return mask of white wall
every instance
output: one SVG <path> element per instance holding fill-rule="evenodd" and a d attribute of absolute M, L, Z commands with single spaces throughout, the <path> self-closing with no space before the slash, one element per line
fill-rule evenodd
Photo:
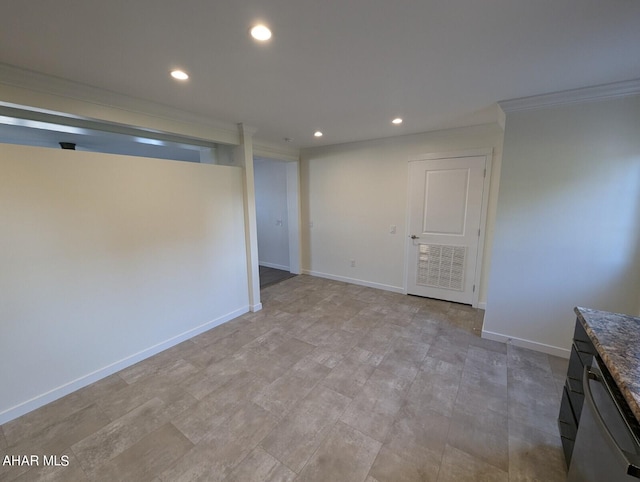
<path fill-rule="evenodd" d="M 598 309 L 635 314 L 639 311 L 640 261 L 640 95 L 614 100 L 575 104 L 507 114 L 502 169 L 484 335 L 503 340 L 510 338 L 516 343 L 552 353 L 568 355 L 575 318 L 572 309 L 577 305 Z"/>
<path fill-rule="evenodd" d="M 289 271 L 289 227 L 287 201 L 287 163 L 265 159 L 254 159 L 255 178 L 256 212 L 259 261 L 260 265 Z"/>
<path fill-rule="evenodd" d="M 318 275 L 401 292 L 405 289 L 404 264 L 406 244 L 406 225 L 409 158 L 422 154 L 452 152 L 480 148 L 493 148 L 494 154 L 485 248 L 485 254 L 490 251 L 493 208 L 497 194 L 498 183 L 494 179 L 499 175 L 502 137 L 503 132 L 497 123 L 471 127 L 303 150 L 301 154 L 302 225 L 302 262 L 303 271 Z M 484 276 L 480 288 L 480 301 L 484 302 L 485 282 Z M 390 225 L 397 225 L 396 234 L 389 234 Z M 350 267 L 350 259 L 356 260 L 356 267 Z M 483 266 L 488 266 L 488 256 L 484 257 Z"/>
<path fill-rule="evenodd" d="M 91 153 L 0 144 L 0 327 L 0 423 L 4 422 L 240 314 L 248 310 L 247 277 L 243 209 L 242 169 L 238 168 Z"/>

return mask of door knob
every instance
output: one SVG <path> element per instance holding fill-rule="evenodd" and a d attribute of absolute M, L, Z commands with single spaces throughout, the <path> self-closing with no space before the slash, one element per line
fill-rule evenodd
<path fill-rule="evenodd" d="M 419 236 L 415 235 L 410 235 L 409 237 L 414 240 L 416 239 L 420 239 Z"/>

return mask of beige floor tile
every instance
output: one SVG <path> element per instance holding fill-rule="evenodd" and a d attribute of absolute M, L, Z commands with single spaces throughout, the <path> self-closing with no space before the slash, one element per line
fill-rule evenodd
<path fill-rule="evenodd" d="M 33 453 L 36 448 L 43 454 L 56 453 L 56 451 L 63 449 L 67 449 L 77 442 L 99 430 L 112 421 L 94 404 L 77 411 L 63 420 L 50 425 L 45 429 L 30 437 L 28 442 L 31 447 L 30 453 Z M 23 447 L 24 451 L 28 447 Z"/>
<path fill-rule="evenodd" d="M 72 449 L 86 473 L 90 476 L 97 467 L 123 452 L 138 441 L 164 424 L 167 419 L 165 403 L 158 399 L 153 399 L 143 405 L 99 430 L 91 435 L 73 445 Z"/>
<path fill-rule="evenodd" d="M 385 445 L 395 453 L 402 454 L 403 458 L 419 464 L 427 450 L 435 454 L 441 454 L 448 440 L 450 423 L 450 418 L 439 413 L 407 404 L 399 411 L 385 439 Z"/>
<path fill-rule="evenodd" d="M 157 398 L 161 399 L 168 407 L 171 407 L 178 412 L 196 403 L 195 397 L 183 389 L 178 384 L 180 378 L 158 376 L 145 379 L 114 392 L 104 395 L 97 403 L 100 407 L 109 417 L 112 421 L 121 417 L 152 399 Z"/>
<path fill-rule="evenodd" d="M 0 480 L 8 482 L 10 481 L 21 482 L 94 482 L 87 477 L 77 460 L 72 454 L 68 454 L 68 465 L 48 466 L 42 466 L 34 467 L 14 479 L 10 477 L 6 479 L 0 476 Z M 59 464 L 65 463 L 65 459 L 58 457 L 57 462 Z"/>
<path fill-rule="evenodd" d="M 15 445 L 55 423 L 63 420 L 77 411 L 84 408 L 93 403 L 87 396 L 87 392 L 83 391 L 76 391 L 27 414 L 19 418 L 6 423 L 2 427 L 7 442 L 9 446 Z"/>
<path fill-rule="evenodd" d="M 408 360 L 400 358 L 396 353 L 388 352 L 378 366 L 379 369 L 387 372 L 398 377 L 402 377 L 410 381 L 414 380 L 419 371 L 420 363 L 415 361 Z"/>
<path fill-rule="evenodd" d="M 549 372 L 551 368 L 548 355 L 543 353 L 515 346 L 511 344 L 507 344 L 507 359 L 509 368 L 524 370 L 537 369 Z"/>
<path fill-rule="evenodd" d="M 246 370 L 246 365 L 239 360 L 229 357 L 227 357 L 212 364 L 207 368 L 196 373 L 181 382 L 180 385 L 197 399 L 201 400 L 206 396 L 230 381 L 235 377 Z"/>
<path fill-rule="evenodd" d="M 289 482 L 294 480 L 297 474 L 295 473 L 261 448 L 257 447 L 247 456 L 225 480 L 225 482 Z"/>
<path fill-rule="evenodd" d="M 344 357 L 338 365 L 326 376 L 322 382 L 323 385 L 351 398 L 354 398 L 360 391 L 376 368 L 374 355 L 359 348 Z"/>
<path fill-rule="evenodd" d="M 168 423 L 150 433 L 95 471 L 94 480 L 115 481 L 135 481 L 139 482 L 151 480 L 194 446 L 180 431 Z"/>
<path fill-rule="evenodd" d="M 268 351 L 272 351 L 286 341 L 291 338 L 291 334 L 284 326 L 275 326 L 265 333 L 257 337 L 242 348 L 253 349 L 262 349 Z"/>
<path fill-rule="evenodd" d="M 197 481 L 220 481 L 225 479 L 273 428 L 277 422 L 274 416 L 265 410 L 251 402 L 244 401 L 234 407 L 234 413 L 224 422 L 206 436 L 194 447 L 167 469 L 160 474 L 160 480 L 168 482 Z"/>
<path fill-rule="evenodd" d="M 0 480 L 114 480 L 132 478 L 157 482 L 234 480 L 265 481 L 303 479 L 328 478 L 372 482 L 440 480 L 502 480 L 508 469 L 510 480 L 563 480 L 564 462 L 555 423 L 567 361 L 479 337 L 484 312 L 470 307 L 301 275 L 262 290 L 263 310 L 241 316 L 0 427 L 0 451 L 47 451 L 70 456 L 69 467 L 0 468 Z"/>
<path fill-rule="evenodd" d="M 427 357 L 424 361 L 419 372 L 412 385 L 407 396 L 407 404 L 416 409 L 427 409 L 449 417 L 452 414 L 462 374 L 462 368 L 444 361 L 433 358 Z"/>
<path fill-rule="evenodd" d="M 313 360 L 310 355 L 309 355 L 299 360 L 291 369 L 290 372 L 294 375 L 318 382 L 324 379 L 331 371 L 331 369 Z"/>
<path fill-rule="evenodd" d="M 554 379 L 550 372 L 533 368 L 525 369 L 509 368 L 509 404 L 508 411 L 510 419 L 556 435 L 558 431 L 556 420 L 559 410 L 561 398 L 559 397 Z"/>
<path fill-rule="evenodd" d="M 100 401 L 106 396 L 116 392 L 129 386 L 120 376 L 118 372 L 83 388 L 76 392 L 82 397 L 94 403 Z"/>
<path fill-rule="evenodd" d="M 284 374 L 294 365 L 303 358 L 311 353 L 315 348 L 315 346 L 294 338 L 287 340 L 271 351 L 258 355 L 252 364 L 248 368 L 251 372 L 268 380 L 273 381 Z"/>
<path fill-rule="evenodd" d="M 452 364 L 456 364 L 460 366 L 464 365 L 466 359 L 468 347 L 468 342 L 461 341 L 450 335 L 439 333 L 430 343 L 430 347 L 427 356 L 445 361 Z"/>
<path fill-rule="evenodd" d="M 368 332 L 358 341 L 357 346 L 363 349 L 376 353 L 386 353 L 391 347 L 398 335 L 397 330 L 393 326 L 386 324 L 381 324 L 368 330 Z"/>
<path fill-rule="evenodd" d="M 376 369 L 357 396 L 353 400 L 341 418 L 342 421 L 379 441 L 383 442 L 386 435 L 393 422 L 394 418 L 400 409 L 410 386 L 410 381 L 404 378 L 397 377 L 382 370 Z"/>
<path fill-rule="evenodd" d="M 478 407 L 474 414 L 456 408 L 451 418 L 451 422 L 449 431 L 448 444 L 500 469 L 505 472 L 509 469 L 508 419 L 506 414 L 502 414 Z"/>
<path fill-rule="evenodd" d="M 261 390 L 253 399 L 254 402 L 269 411 L 280 419 L 284 417 L 293 407 L 298 401 L 305 397 L 318 382 L 318 380 L 295 375 L 290 370 Z"/>
<path fill-rule="evenodd" d="M 219 410 L 218 406 L 214 401 L 210 401 L 206 399 L 200 401 L 190 410 L 172 419 L 173 424 L 193 443 L 198 443 L 211 432 L 215 430 L 230 417 L 230 412 Z"/>
<path fill-rule="evenodd" d="M 342 325 L 342 329 L 353 333 L 360 334 L 366 333 L 370 329 L 375 327 L 383 323 L 384 315 L 380 313 L 372 312 L 366 309 L 362 309 L 358 314 L 347 320 Z"/>
<path fill-rule="evenodd" d="M 343 353 L 337 350 L 331 348 L 325 345 L 316 347 L 308 356 L 318 363 L 330 369 L 334 368 L 341 362 L 344 357 Z"/>
<path fill-rule="evenodd" d="M 438 478 L 438 482 L 508 482 L 511 480 L 508 473 L 481 460 L 451 446 L 447 446 L 445 450 Z"/>
<path fill-rule="evenodd" d="M 566 478 L 566 467 L 559 434 L 550 434 L 510 420 L 509 425 L 509 482 L 520 482 L 538 480 L 542 480 L 546 482 L 564 482 Z"/>
<path fill-rule="evenodd" d="M 212 432 L 230 417 L 237 405 L 244 401 L 249 401 L 267 386 L 267 382 L 248 372 L 242 372 L 215 391 L 214 391 L 197 403 L 191 410 L 186 411 L 171 419 L 175 426 L 195 444 Z"/>
<path fill-rule="evenodd" d="M 299 402 L 296 406 L 278 425 L 261 444 L 262 448 L 296 472 L 299 472 L 327 435 L 333 425 L 344 411 L 351 400 L 345 396 L 319 385 L 311 391 L 307 397 Z"/>
<path fill-rule="evenodd" d="M 471 414 L 488 409 L 500 413 L 506 413 L 508 409 L 508 383 L 506 355 L 476 347 L 470 347 L 465 363 L 456 401 L 456 406 L 460 409 L 464 410 Z"/>
<path fill-rule="evenodd" d="M 338 421 L 325 440 L 307 463 L 297 480 L 301 482 L 324 482 L 328 480 L 346 482 L 360 482 L 365 479 L 381 447 L 381 443 Z"/>
<path fill-rule="evenodd" d="M 439 471 L 441 459 L 441 454 L 431 452 L 427 449 L 423 454 L 423 458 L 419 463 L 405 459 L 402 455 L 394 452 L 385 445 L 383 445 L 376 458 L 369 474 L 370 478 L 378 482 L 436 482 Z"/>
<path fill-rule="evenodd" d="M 501 353 L 506 355 L 507 351 L 507 345 L 504 343 L 496 341 L 483 338 L 479 337 L 474 337 L 469 340 L 470 346 L 476 346 L 484 349 Z"/>

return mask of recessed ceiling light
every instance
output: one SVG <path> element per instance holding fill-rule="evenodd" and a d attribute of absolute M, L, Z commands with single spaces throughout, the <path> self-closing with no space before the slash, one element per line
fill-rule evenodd
<path fill-rule="evenodd" d="M 403 120 L 402 118 L 396 118 L 392 120 L 392 123 L 396 125 L 402 124 Z"/>
<path fill-rule="evenodd" d="M 323 135 L 324 134 L 320 131 L 316 131 L 314 134 L 315 137 L 322 137 Z"/>
<path fill-rule="evenodd" d="M 185 72 L 181 70 L 173 70 L 172 72 L 171 70 L 171 75 L 174 79 L 181 80 L 187 80 L 190 76 Z"/>
<path fill-rule="evenodd" d="M 266 25 L 260 24 L 251 28 L 250 32 L 252 37 L 257 40 L 261 41 L 265 41 L 270 39 L 272 35 L 271 31 Z"/>

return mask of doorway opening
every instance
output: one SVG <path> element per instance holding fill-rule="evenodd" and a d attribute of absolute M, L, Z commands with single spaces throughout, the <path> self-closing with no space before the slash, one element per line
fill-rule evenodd
<path fill-rule="evenodd" d="M 299 261 L 299 249 L 298 166 L 297 162 L 255 157 L 254 162 L 255 195 L 260 285 L 261 289 L 300 274 Z"/>

